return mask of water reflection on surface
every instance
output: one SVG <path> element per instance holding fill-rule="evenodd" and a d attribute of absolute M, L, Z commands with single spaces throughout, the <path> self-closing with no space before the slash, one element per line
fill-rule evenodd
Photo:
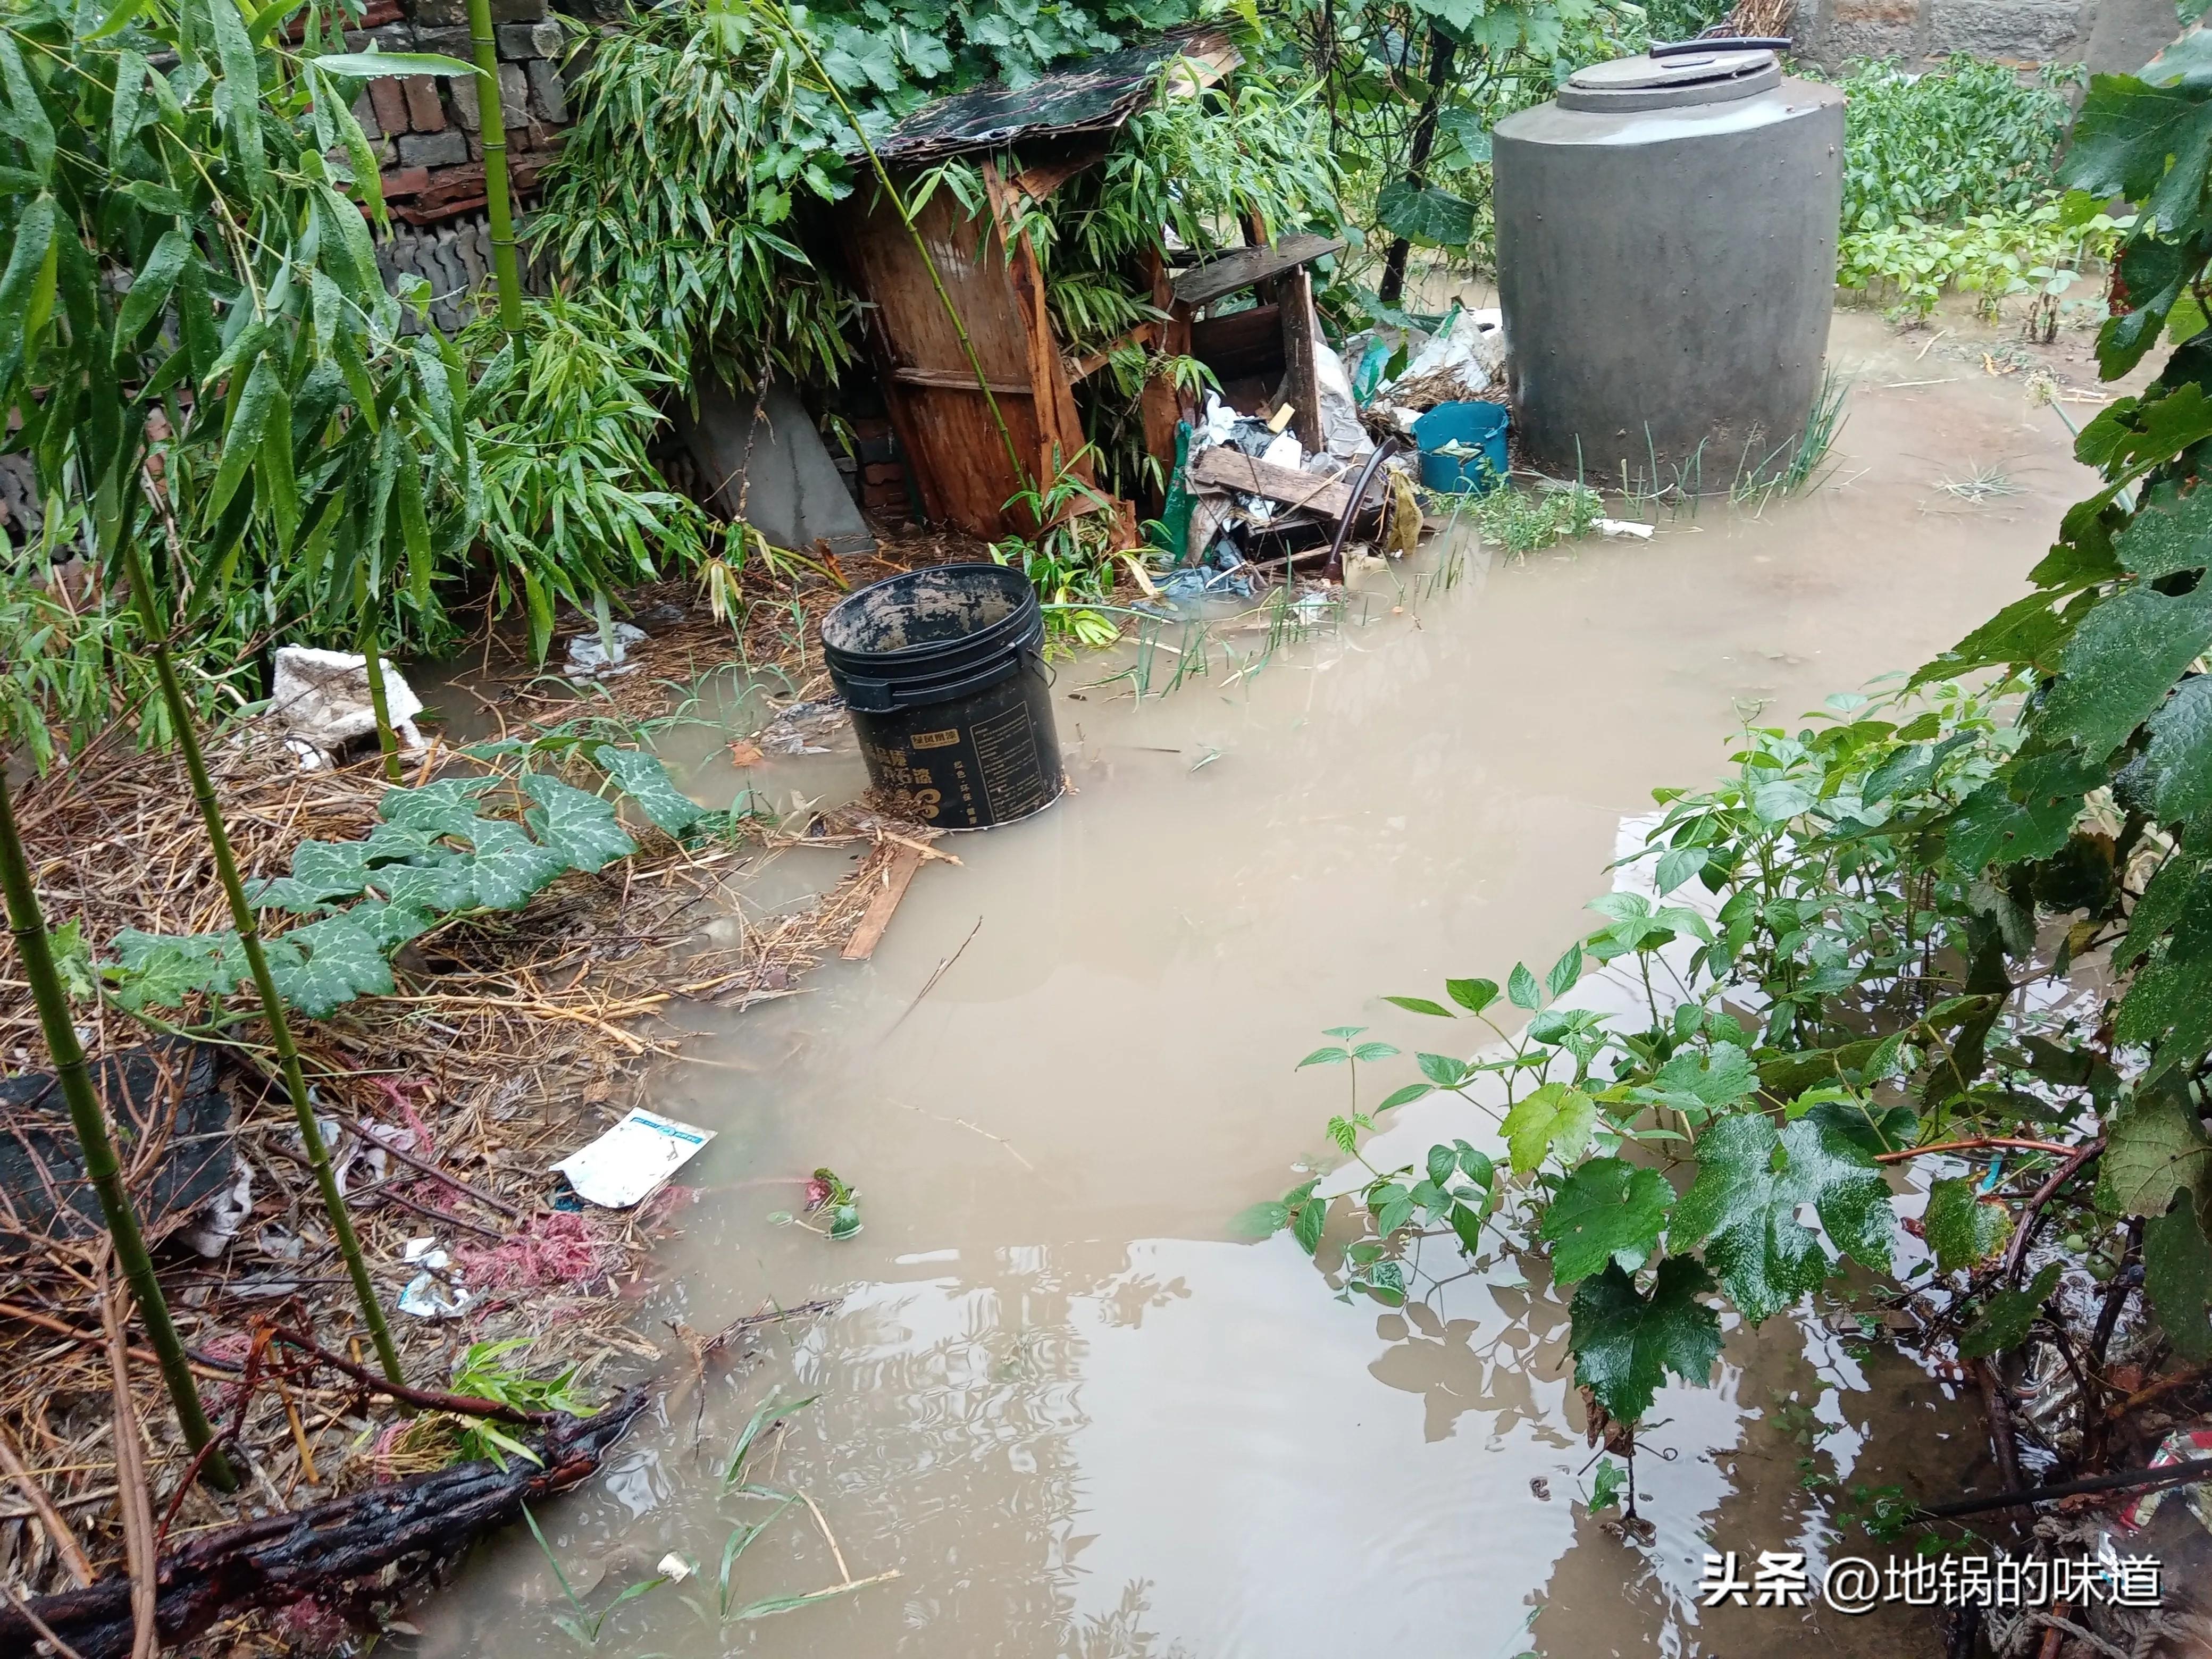
<path fill-rule="evenodd" d="M 1906 396 L 1877 325 L 1844 319 L 1844 355 L 1876 354 L 1841 445 L 1854 484 L 1747 519 L 1713 507 L 1646 544 L 1595 544 L 1368 605 L 1373 625 L 1295 646 L 1231 685 L 1206 680 L 1139 707 L 1062 664 L 1054 705 L 1075 793 L 1036 820 L 956 844 L 963 863 L 922 872 L 872 963 L 822 969 L 797 994 L 734 1019 L 696 1012 L 706 1066 L 669 1072 L 657 1104 L 721 1133 L 690 1172 L 703 1196 L 659 1261 L 640 1330 L 680 1320 L 704 1335 L 768 1304 L 836 1296 L 832 1315 L 757 1328 L 748 1357 L 639 1426 L 607 1474 L 543 1516 L 563 1569 L 594 1609 L 677 1551 L 704 1569 L 614 1613 L 600 1646 L 623 1655 L 1275 1656 L 1413 1644 L 1453 1656 L 1923 1651 L 1924 1623 L 1694 1606 L 1703 1551 L 1832 1547 L 1820 1484 L 1926 1486 L 1966 1471 L 1978 1443 L 1938 1387 L 1893 1353 L 1845 1342 L 1817 1310 L 1731 1334 L 1713 1388 L 1669 1387 L 1648 1423 L 1636 1478 L 1652 1542 L 1622 1541 L 1593 1518 L 1562 1304 L 1536 1264 L 1507 1259 L 1399 1313 L 1338 1300 L 1291 1241 L 1232 1242 L 1225 1218 L 1323 1164 L 1321 1122 L 1346 1103 L 1343 1071 L 1291 1072 L 1324 1025 L 1364 1022 L 1403 1046 L 1476 1048 L 1477 1035 L 1399 1013 L 1377 997 L 1557 957 L 1651 787 L 1711 778 L 1742 714 L 1769 706 L 1782 718 L 1945 646 L 2012 595 L 2080 483 L 2057 423 L 2002 383 L 1960 380 Z M 730 1528 L 774 1507 L 720 1486 L 730 1444 L 770 1392 L 818 1398 L 756 1452 L 746 1479 L 810 1496 L 854 1577 L 900 1576 L 782 1615 L 719 1623 L 713 1579 Z M 416 1614 L 426 1654 L 555 1652 L 560 1593 L 526 1532 L 503 1538 Z M 836 1584 L 834 1550 L 802 1503 L 737 1559 L 732 1605 Z M 2026 491 L 1978 515 L 1934 513 L 1929 453 L 2008 455 Z M 822 1164 L 860 1187 L 866 1231 L 840 1245 L 771 1219 Z M 853 787 L 849 755 L 779 763 L 748 780 L 767 792 L 818 795 Z M 1401 1134 L 1480 1133 L 1424 1102 Z M 734 794 L 737 777 L 706 772 L 696 787 Z M 691 1368 L 672 1340 L 665 1381 Z"/>

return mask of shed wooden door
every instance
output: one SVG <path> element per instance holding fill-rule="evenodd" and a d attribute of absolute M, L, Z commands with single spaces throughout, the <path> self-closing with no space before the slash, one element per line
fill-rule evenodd
<path fill-rule="evenodd" d="M 882 200 L 847 217 L 854 234 L 850 256 L 863 292 L 872 306 L 871 328 L 891 418 L 909 458 L 927 515 L 989 539 L 1035 531 L 1030 516 L 1006 506 L 1030 481 L 1016 474 L 966 352 L 920 254 L 895 209 Z M 1077 458 L 1085 441 L 1046 308 L 1042 274 L 1025 238 L 1018 238 L 1009 258 L 997 216 L 971 218 L 948 191 L 939 189 L 916 216 L 918 228 L 965 327 L 1022 463 L 1042 486 Z M 1003 211 L 1007 192 L 993 168 L 986 168 L 994 206 Z"/>

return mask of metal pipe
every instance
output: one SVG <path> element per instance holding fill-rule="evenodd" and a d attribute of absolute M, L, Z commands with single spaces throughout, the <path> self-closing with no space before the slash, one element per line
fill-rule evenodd
<path fill-rule="evenodd" d="M 1359 514 L 1366 488 L 1383 460 L 1397 448 L 1400 440 L 1394 436 L 1385 438 L 1370 454 L 1351 494 L 1349 503 L 1340 521 L 1322 574 L 1323 580 L 1342 583 L 1341 550 L 1354 519 Z"/>

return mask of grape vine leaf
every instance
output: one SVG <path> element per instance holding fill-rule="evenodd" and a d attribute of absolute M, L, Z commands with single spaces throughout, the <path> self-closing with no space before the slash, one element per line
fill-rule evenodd
<path fill-rule="evenodd" d="M 1992 863 L 2005 864 L 2048 857 L 2063 845 L 2081 807 L 2084 793 L 2107 781 L 2104 768 L 2095 762 L 2065 751 L 2034 757 L 2011 769 L 2010 775 L 1993 779 L 1964 802 L 1945 827 L 1946 852 L 1961 871 L 1978 873 Z"/>
<path fill-rule="evenodd" d="M 1392 234 L 1423 247 L 1462 247 L 1470 240 L 1474 230 L 1474 207 L 1462 198 L 1434 186 L 1417 185 L 1406 179 L 1395 179 L 1382 186 L 1376 199 L 1376 222 Z"/>
<path fill-rule="evenodd" d="M 2212 1304 L 2212 1251 L 2193 1206 L 2185 1200 L 2175 1202 L 2166 1212 L 2149 1220 L 2143 1233 L 2144 1287 L 2161 1327 L 2180 1358 L 2197 1364 L 2212 1358 L 2212 1318 L 2208 1318 L 2208 1304 Z"/>
<path fill-rule="evenodd" d="M 2150 742 L 2146 759 L 2151 775 L 2154 811 L 2159 823 L 2172 823 L 2190 818 L 2212 806 L 2212 676 L 2199 675 L 2185 681 L 2149 719 Z"/>
<path fill-rule="evenodd" d="M 1705 1258 L 1747 1319 L 1756 1324 L 1823 1284 L 1830 1266 L 1819 1237 L 1796 1218 L 1799 1206 L 1809 1204 L 1837 1246 L 1868 1267 L 1887 1271 L 1894 1224 L 1888 1187 L 1874 1159 L 1852 1141 L 1809 1116 L 1777 1128 L 1768 1118 L 1743 1114 L 1717 1120 L 1698 1141 L 1698 1176 L 1674 1208 L 1670 1236 L 1675 1249 L 1705 1245 Z"/>
<path fill-rule="evenodd" d="M 2046 1264 L 2026 1289 L 2006 1289 L 1995 1293 L 1985 1305 L 1981 1318 L 1963 1334 L 1958 1346 L 1960 1355 L 1970 1358 L 1983 1357 L 2016 1346 L 2024 1340 L 2044 1301 L 2051 1294 L 2062 1273 L 2061 1264 L 2054 1261 Z"/>
<path fill-rule="evenodd" d="M 1633 1279 L 1615 1264 L 1579 1285 L 1571 1304 L 1570 1348 L 1576 1358 L 1576 1382 L 1590 1391 L 1607 1415 L 1624 1422 L 1635 1423 L 1649 1410 L 1667 1371 L 1696 1386 L 1705 1386 L 1722 1344 L 1720 1324 L 1717 1312 L 1696 1298 L 1717 1288 L 1711 1276 L 1693 1256 L 1670 1256 L 1660 1264 L 1650 1298 L 1639 1295 Z"/>
<path fill-rule="evenodd" d="M 1613 1462 L 1610 1458 L 1601 1456 L 1593 1472 L 1592 1491 L 1588 1508 L 1594 1514 L 1618 1504 L 1620 1492 L 1627 1486 L 1627 1471 L 1625 1465 Z"/>
<path fill-rule="evenodd" d="M 538 805 L 526 814 L 526 823 L 540 842 L 562 855 L 575 869 L 590 872 L 636 851 L 635 844 L 622 829 L 613 806 L 604 799 L 544 774 L 530 773 L 522 779 L 522 787 Z"/>
<path fill-rule="evenodd" d="M 2164 1216 L 2176 1194 L 2198 1194 L 2212 1188 L 2212 1140 L 2178 1091 L 2170 1087 L 2142 1088 L 2119 1105 L 2108 1122 L 2106 1148 L 2100 1162 L 2098 1196 L 2100 1206 L 2130 1216 Z"/>
<path fill-rule="evenodd" d="M 655 825 L 669 835 L 680 836 L 702 819 L 714 815 L 714 811 L 692 800 L 675 787 L 662 761 L 648 752 L 602 744 L 592 751 L 592 760 L 605 771 Z"/>
<path fill-rule="evenodd" d="M 1844 1139 L 1856 1145 L 1871 1158 L 1911 1146 L 1918 1135 L 1918 1114 L 1911 1105 L 1878 1106 L 1867 1096 L 1853 1094 L 1845 1098 L 1820 1101 L 1802 1114 Z"/>
<path fill-rule="evenodd" d="M 2131 76 L 2097 76 L 2083 101 L 2059 175 L 2065 185 L 2143 204 L 2146 222 L 2170 232 L 2195 219 L 2212 155 L 2212 106 L 2181 88 L 2154 88 Z"/>
<path fill-rule="evenodd" d="M 1973 1267 L 1990 1259 L 2008 1239 L 2013 1229 L 2010 1216 L 2002 1205 L 1982 1203 L 1972 1176 L 1940 1179 L 1932 1183 L 1922 1223 L 1925 1241 L 1935 1253 L 1937 1267 L 1945 1273 Z"/>
<path fill-rule="evenodd" d="M 1674 1194 L 1666 1178 L 1656 1170 L 1633 1165 L 1614 1156 L 1589 1159 L 1575 1170 L 1545 1213 L 1540 1237 L 1553 1244 L 1553 1263 L 1557 1281 L 1563 1285 L 1578 1282 L 1615 1263 L 1632 1272 L 1641 1266 L 1658 1241 Z"/>
<path fill-rule="evenodd" d="M 1507 1141 L 1511 1168 L 1517 1174 L 1528 1174 L 1541 1164 L 1547 1151 L 1557 1152 L 1563 1163 L 1572 1164 L 1587 1147 L 1596 1124 L 1596 1106 L 1580 1091 L 1557 1080 L 1544 1085 L 1510 1109 L 1502 1126 Z"/>
<path fill-rule="evenodd" d="M 2084 619 L 2062 654 L 2062 672 L 2036 722 L 2045 738 L 2073 742 L 2089 760 L 2103 760 L 2162 704 L 2173 684 L 2212 641 L 2212 592 L 2202 588 L 2176 598 L 2148 587 L 2135 587 L 2102 602 Z"/>
<path fill-rule="evenodd" d="M 2115 539 L 2116 550 L 2125 567 L 2144 579 L 2153 579 L 2203 568 L 2212 562 L 2212 492 L 2197 489 L 2182 497 L 2172 483 L 2159 485 Z"/>
<path fill-rule="evenodd" d="M 1655 1073 L 1650 1089 L 1652 1097 L 1671 1103 L 1690 1103 L 1719 1109 L 1749 1097 L 1759 1085 L 1759 1076 L 1748 1056 L 1739 1045 L 1724 1041 L 1714 1044 L 1709 1055 L 1693 1048 L 1676 1053 Z"/>

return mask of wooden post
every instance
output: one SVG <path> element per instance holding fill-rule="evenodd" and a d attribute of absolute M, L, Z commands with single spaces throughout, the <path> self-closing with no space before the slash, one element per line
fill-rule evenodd
<path fill-rule="evenodd" d="M 1309 454 L 1326 447 L 1320 407 L 1316 366 L 1316 321 L 1312 303 L 1310 276 L 1302 265 L 1280 278 L 1280 312 L 1289 400 L 1293 407 L 1293 430 Z"/>

